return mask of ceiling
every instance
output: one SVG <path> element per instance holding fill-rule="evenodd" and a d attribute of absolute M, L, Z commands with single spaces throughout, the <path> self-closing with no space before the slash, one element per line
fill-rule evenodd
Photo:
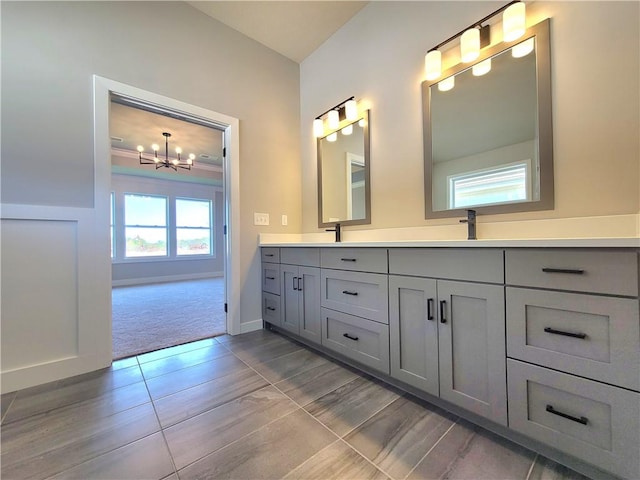
<path fill-rule="evenodd" d="M 369 2 L 365 1 L 239 1 L 186 1 L 193 7 L 294 61 L 300 63 L 346 23 Z"/>

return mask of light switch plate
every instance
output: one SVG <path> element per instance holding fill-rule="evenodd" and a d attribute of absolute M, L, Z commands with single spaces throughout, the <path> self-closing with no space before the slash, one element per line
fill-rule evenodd
<path fill-rule="evenodd" d="M 268 226 L 269 224 L 269 214 L 267 213 L 254 213 L 254 225 Z"/>
<path fill-rule="evenodd" d="M 287 215 L 283 214 L 281 218 L 281 223 L 283 226 L 287 226 L 288 224 L 288 219 Z"/>

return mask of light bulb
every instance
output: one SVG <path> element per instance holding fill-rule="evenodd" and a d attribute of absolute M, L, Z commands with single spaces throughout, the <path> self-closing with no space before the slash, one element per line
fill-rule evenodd
<path fill-rule="evenodd" d="M 357 106 L 357 102 L 354 100 L 350 100 L 345 103 L 345 111 L 346 119 L 350 121 L 353 121 L 357 119 L 358 115 Z"/>
<path fill-rule="evenodd" d="M 472 28 L 467 30 L 462 34 L 460 44 L 462 62 L 468 63 L 478 58 L 480 49 L 480 31 L 476 28 Z"/>
<path fill-rule="evenodd" d="M 137 147 L 137 151 L 141 153 L 144 152 L 144 147 L 142 145 L 138 145 Z"/>
<path fill-rule="evenodd" d="M 193 161 L 195 159 L 195 155 L 192 153 L 190 153 L 188 159 L 189 157 L 189 160 Z"/>
<path fill-rule="evenodd" d="M 491 69 L 491 58 L 490 58 L 478 63 L 472 67 L 472 74 L 475 76 L 480 76 L 484 75 L 490 71 Z"/>
<path fill-rule="evenodd" d="M 443 92 L 448 91 L 454 88 L 455 84 L 455 78 L 456 77 L 452 76 L 444 79 L 438 83 L 438 90 Z"/>
<path fill-rule="evenodd" d="M 429 52 L 425 56 L 425 68 L 426 80 L 434 80 L 438 78 L 441 74 L 441 52 L 438 50 L 434 50 Z"/>
<path fill-rule="evenodd" d="M 325 138 L 330 142 L 335 142 L 337 139 L 337 134 L 338 133 L 334 132 L 332 133 Z"/>
<path fill-rule="evenodd" d="M 176 147 L 175 150 L 177 154 L 181 154 L 182 152 L 182 151 L 181 147 Z"/>
<path fill-rule="evenodd" d="M 526 29 L 526 10 L 524 2 L 518 2 L 508 7 L 503 14 L 503 39 L 506 43 L 517 39 L 523 35 Z"/>
<path fill-rule="evenodd" d="M 353 131 L 353 125 L 346 125 L 341 131 L 342 134 L 345 135 L 351 135 Z"/>
<path fill-rule="evenodd" d="M 159 149 L 159 148 L 158 144 L 153 144 L 151 147 L 154 152 L 158 151 Z"/>
<path fill-rule="evenodd" d="M 187 164 L 190 165 L 192 165 L 193 164 L 193 160 L 190 156 L 187 160 Z"/>
<path fill-rule="evenodd" d="M 337 129 L 339 125 L 339 112 L 336 110 L 332 110 L 328 112 L 328 125 L 330 129 Z"/>
<path fill-rule="evenodd" d="M 173 165 L 178 165 L 178 163 L 179 163 L 177 159 L 173 159 L 172 161 Z"/>
<path fill-rule="evenodd" d="M 523 42 L 516 45 L 512 49 L 512 57 L 516 58 L 520 58 L 526 56 L 534 50 L 535 42 L 534 37 L 531 38 Z"/>
<path fill-rule="evenodd" d="M 154 156 L 154 161 L 155 163 L 159 163 L 159 160 L 157 156 L 155 158 Z"/>
<path fill-rule="evenodd" d="M 322 137 L 324 133 L 324 129 L 323 120 L 319 118 L 316 118 L 313 123 L 313 129 L 314 135 L 317 139 L 318 138 Z"/>
<path fill-rule="evenodd" d="M 358 126 L 362 128 L 366 125 L 366 123 L 365 119 L 360 119 L 358 123 Z"/>

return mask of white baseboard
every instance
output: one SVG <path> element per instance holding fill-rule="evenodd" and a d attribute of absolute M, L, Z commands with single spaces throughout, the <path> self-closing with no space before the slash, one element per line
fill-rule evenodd
<path fill-rule="evenodd" d="M 242 323 L 240 325 L 240 334 L 247 333 L 254 331 L 259 330 L 263 328 L 263 321 L 262 319 L 258 319 L 253 321 Z"/>
<path fill-rule="evenodd" d="M 178 281 L 225 277 L 224 276 L 224 272 L 208 272 L 204 273 L 175 275 L 149 277 L 145 277 L 129 279 L 116 280 L 112 280 L 112 287 L 127 286 L 147 284 L 173 282 Z"/>

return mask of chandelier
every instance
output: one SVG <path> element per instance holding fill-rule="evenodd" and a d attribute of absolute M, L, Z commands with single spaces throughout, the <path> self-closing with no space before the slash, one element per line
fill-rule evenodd
<path fill-rule="evenodd" d="M 166 131 L 161 134 L 165 137 L 165 151 L 164 160 L 158 157 L 159 146 L 154 143 L 151 147 L 154 153 L 153 158 L 151 159 L 143 157 L 144 148 L 142 145 L 138 145 L 137 150 L 139 153 L 139 160 L 141 165 L 155 165 L 157 169 L 162 167 L 171 168 L 177 171 L 178 168 L 190 170 L 194 162 L 195 156 L 193 153 L 189 154 L 188 159 L 184 161 L 181 157 L 182 149 L 176 146 L 175 151 L 178 158 L 169 158 L 168 138 L 172 135 Z"/>

